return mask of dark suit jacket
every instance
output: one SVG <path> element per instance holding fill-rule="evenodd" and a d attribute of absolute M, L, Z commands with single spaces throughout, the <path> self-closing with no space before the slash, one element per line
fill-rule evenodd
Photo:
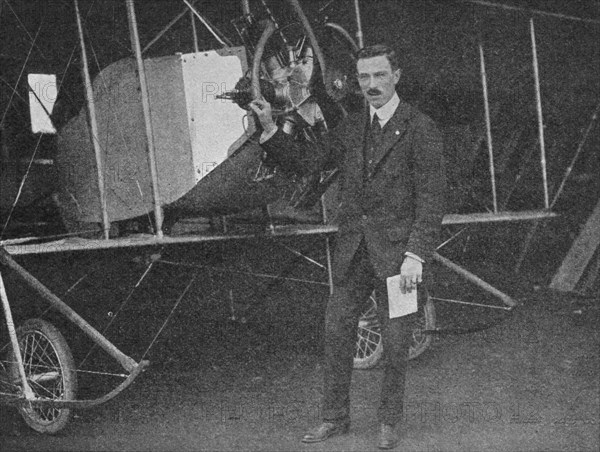
<path fill-rule="evenodd" d="M 296 142 L 280 130 L 262 145 L 268 157 L 288 170 L 302 173 L 323 168 L 340 167 L 340 193 L 339 232 L 334 253 L 333 274 L 336 283 L 342 282 L 363 236 L 377 276 L 381 279 L 398 274 L 406 251 L 414 253 L 429 262 L 436 245 L 444 212 L 446 183 L 444 170 L 442 137 L 432 120 L 402 100 L 394 115 L 383 128 L 383 144 L 376 152 L 371 173 L 363 183 L 363 151 L 365 132 L 369 117 L 367 112 L 349 115 L 316 146 L 310 147 Z"/>

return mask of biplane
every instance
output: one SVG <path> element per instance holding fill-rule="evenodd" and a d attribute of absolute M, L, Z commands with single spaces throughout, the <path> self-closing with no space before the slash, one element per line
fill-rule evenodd
<path fill-rule="evenodd" d="M 37 431 L 54 434 L 67 424 L 72 409 L 92 407 L 115 397 L 147 367 L 148 360 L 137 361 L 125 354 L 17 262 L 19 255 L 159 246 L 216 241 L 267 239 L 313 235 L 324 238 L 327 284 L 331 286 L 329 244 L 336 232 L 336 171 L 300 176 L 283 171 L 265 160 L 257 139 L 260 131 L 247 106 L 252 99 L 262 96 L 273 104 L 279 125 L 296 139 L 314 143 L 353 109 L 365 108 L 353 76 L 355 51 L 364 45 L 360 1 L 328 1 L 309 16 L 297 0 L 275 2 L 242 0 L 236 8 L 233 37 L 226 37 L 193 0 L 181 0 L 181 12 L 143 46 L 139 34 L 134 0 L 123 1 L 131 40 L 130 56 L 113 61 L 91 77 L 89 65 L 96 55 L 89 55 L 85 27 L 93 27 L 94 17 L 82 14 L 78 0 L 74 0 L 71 14 L 77 25 L 84 106 L 77 110 L 65 108 L 65 89 L 51 77 L 31 78 L 28 85 L 30 101 L 46 123 L 37 132 L 56 131 L 56 153 L 50 162 L 31 153 L 28 167 L 17 187 L 3 192 L 15 195 L 9 201 L 3 200 L 4 236 L 19 202 L 27 176 L 43 181 L 38 189 L 59 213 L 61 234 L 1 237 L 0 260 L 2 271 L 10 271 L 81 330 L 127 372 L 123 382 L 103 396 L 89 401 L 76 398 L 77 370 L 66 340 L 56 328 L 44 320 L 31 319 L 16 328 L 2 279 L 0 289 L 9 339 L 0 369 L 2 402 L 17 405 L 26 422 Z M 500 204 L 496 191 L 491 130 L 491 111 L 487 96 L 484 50 L 479 46 L 484 115 L 477 123 L 445 126 L 447 151 L 456 164 L 455 192 L 461 194 L 470 181 L 460 179 L 481 149 L 488 151 L 491 207 L 483 210 L 456 199 L 443 221 L 447 228 L 475 223 L 537 221 L 554 216 L 547 186 L 544 130 L 537 70 L 534 77 L 538 103 L 539 147 L 544 199 L 533 209 L 512 211 Z M 373 293 L 360 319 L 355 366 L 366 369 L 375 365 L 382 352 Z M 193 51 L 161 53 L 148 57 L 152 47 L 186 16 L 191 15 Z M 434 299 L 431 295 L 414 329 L 411 358 L 422 354 L 436 329 Z M 501 300 L 500 309 L 513 310 L 517 301 L 446 257 L 436 253 L 435 261 Z M 201 24 L 218 45 L 210 50 L 200 50 L 196 25 Z M 332 20 L 336 7 L 354 15 L 353 23 L 343 26 Z M 531 20 L 531 35 L 535 70 L 536 66 L 535 31 Z M 58 93 L 55 105 L 46 98 L 50 87 Z M 461 232 L 451 233 L 440 249 Z M 2 0 L 15 15 L 10 1 Z M 156 254 L 148 269 L 161 258 Z"/>

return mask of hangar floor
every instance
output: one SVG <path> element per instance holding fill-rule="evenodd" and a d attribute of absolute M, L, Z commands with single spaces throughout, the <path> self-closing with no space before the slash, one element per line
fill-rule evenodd
<path fill-rule="evenodd" d="M 257 322 L 255 317 L 244 323 L 214 319 L 198 323 L 197 311 L 188 305 L 151 350 L 151 366 L 134 385 L 111 402 L 90 410 L 77 412 L 72 422 L 57 437 L 38 435 L 26 427 L 14 409 L 0 406 L 0 449 L 5 451 L 124 450 L 262 450 L 266 451 L 327 450 L 359 451 L 375 449 L 377 422 L 375 417 L 381 369 L 354 372 L 351 433 L 314 446 L 298 442 L 306 428 L 318 422 L 321 384 L 320 315 L 327 288 L 301 289 L 292 284 L 277 287 L 267 295 L 271 321 Z M 516 289 L 523 304 L 491 328 L 468 334 L 437 336 L 431 348 L 417 360 L 410 362 L 403 439 L 398 451 L 476 451 L 599 450 L 599 319 L 597 302 L 525 287 Z M 440 325 L 460 325 L 462 320 L 473 321 L 474 314 L 489 322 L 489 312 L 439 302 L 438 317 Z M 102 312 L 107 313 L 107 284 L 98 285 L 88 293 L 86 316 L 100 322 Z M 126 313 L 125 323 L 140 335 L 157 312 L 146 305 L 146 310 Z M 102 390 L 103 378 L 82 379 L 83 394 Z M 135 349 L 137 345 L 123 340 L 118 345 Z M 123 267 L 110 270 L 125 279 Z M 94 296 L 102 297 L 105 305 L 94 304 Z M 93 257 L 87 257 L 89 266 L 99 262 Z M 153 282 L 164 287 L 165 279 Z M 158 293 L 155 285 L 148 293 Z M 169 281 L 178 279 L 170 272 Z"/>

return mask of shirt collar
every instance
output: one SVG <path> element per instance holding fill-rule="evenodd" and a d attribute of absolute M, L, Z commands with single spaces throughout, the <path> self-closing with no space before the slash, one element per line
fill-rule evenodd
<path fill-rule="evenodd" d="M 373 106 L 370 106 L 370 117 L 372 121 L 374 115 L 376 112 L 382 127 L 389 121 L 394 114 L 400 102 L 398 94 L 395 91 L 392 97 L 385 105 L 376 110 Z"/>

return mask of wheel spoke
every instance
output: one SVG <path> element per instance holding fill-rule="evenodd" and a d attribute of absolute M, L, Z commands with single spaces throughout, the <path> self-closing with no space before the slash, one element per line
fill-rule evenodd
<path fill-rule="evenodd" d="M 17 361 L 12 353 L 8 354 L 14 358 L 7 361 L 6 376 L 6 383 L 13 385 L 16 389 L 12 392 L 20 399 L 19 410 L 26 423 L 35 430 L 42 433 L 56 433 L 66 425 L 71 415 L 71 409 L 53 406 L 52 404 L 36 405 L 35 400 L 74 400 L 77 385 L 72 355 L 67 343 L 59 331 L 46 321 L 39 319 L 29 319 L 23 326 L 18 328 L 17 332 L 26 381 L 33 394 L 33 401 L 29 402 L 25 396 Z"/>
<path fill-rule="evenodd" d="M 381 334 L 377 330 L 369 328 L 363 326 L 359 326 L 358 334 L 359 338 L 357 344 L 358 349 L 357 352 L 357 357 L 363 359 L 372 355 L 376 350 L 380 343 L 381 339 Z"/>
<path fill-rule="evenodd" d="M 372 344 L 373 348 L 377 347 L 380 341 L 380 336 L 375 334 L 376 340 L 371 339 L 371 335 L 370 334 L 365 337 L 363 337 L 361 341 L 368 346 Z"/>
<path fill-rule="evenodd" d="M 359 319 L 354 363 L 356 368 L 369 368 L 374 366 L 381 356 L 383 346 L 380 326 L 377 314 L 377 305 L 373 294 L 369 299 Z M 423 334 L 423 330 L 432 329 L 435 325 L 435 315 L 434 306 L 429 298 L 426 305 L 420 308 L 418 313 L 408 327 L 411 331 L 411 340 L 409 348 L 409 359 L 412 359 L 420 355 L 428 347 L 431 340 L 430 336 Z"/>
<path fill-rule="evenodd" d="M 52 399 L 54 400 L 63 398 L 64 394 L 62 375 L 60 364 L 58 361 L 58 357 L 50 341 L 43 335 L 38 332 L 35 332 L 25 337 L 23 348 L 23 359 L 26 371 L 27 381 L 37 397 L 45 399 Z M 29 409 L 36 412 L 40 417 L 46 420 L 51 420 L 59 414 L 60 410 L 50 407 L 30 407 Z"/>

